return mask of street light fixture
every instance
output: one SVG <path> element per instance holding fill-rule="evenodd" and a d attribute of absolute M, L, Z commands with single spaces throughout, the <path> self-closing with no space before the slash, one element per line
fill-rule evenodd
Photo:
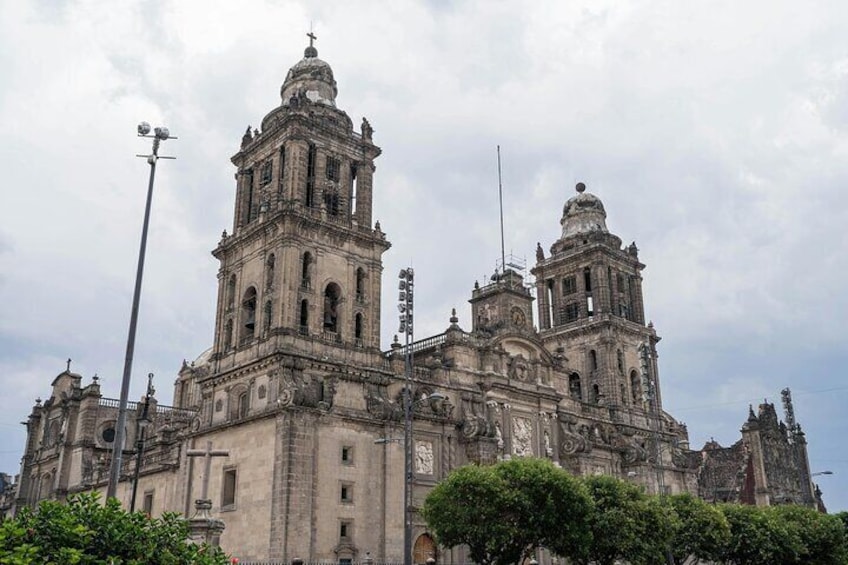
<path fill-rule="evenodd" d="M 412 416 L 415 408 L 422 404 L 437 401 L 445 401 L 447 397 L 437 391 L 413 401 L 407 402 L 411 397 L 411 388 L 405 384 L 403 394 L 405 410 L 404 415 L 404 437 L 377 438 L 374 443 L 380 445 L 385 445 L 391 443 L 404 443 L 404 467 L 405 471 L 404 492 L 405 507 L 404 512 L 404 565 L 411 565 L 412 558 L 411 549 L 412 526 L 411 521 L 411 509 L 412 485 L 414 477 L 412 466 Z"/>
<path fill-rule="evenodd" d="M 157 155 L 161 141 L 178 138 L 170 135 L 168 128 L 164 127 L 153 128 L 154 135 L 150 135 L 151 127 L 148 122 L 140 122 L 137 127 L 138 137 L 152 138 L 152 152 L 148 155 L 135 155 L 146 159 L 150 167 L 148 189 L 142 229 L 134 291 L 128 335 L 115 435 L 113 442 L 113 455 L 111 463 L 106 499 L 115 497 L 120 476 L 125 436 L 128 397 L 131 377 L 132 367 L 145 256 L 156 164 L 159 159 L 175 159 L 175 157 Z"/>

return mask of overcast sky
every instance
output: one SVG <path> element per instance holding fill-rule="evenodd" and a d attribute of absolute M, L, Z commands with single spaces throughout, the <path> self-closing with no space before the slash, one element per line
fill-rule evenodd
<path fill-rule="evenodd" d="M 179 157 L 158 166 L 131 397 L 141 397 L 147 372 L 154 372 L 160 401 L 170 403 L 177 369 L 211 345 L 218 264 L 210 254 L 223 229 L 231 230 L 235 171 L 228 158 L 237 151 L 243 131 L 280 103 L 279 89 L 288 69 L 302 57 L 311 20 L 320 57 L 332 65 L 339 88 L 338 103 L 357 124 L 367 115 L 383 153 L 376 163 L 374 216 L 394 246 L 385 254 L 386 305 L 394 303 L 394 275 L 405 263 L 416 267 L 416 337 L 442 332 L 454 306 L 465 329 L 470 329 L 469 295 L 475 281 L 491 275 L 499 255 L 496 145 L 502 150 L 507 251 L 532 261 L 537 240 L 546 249 L 559 237 L 562 206 L 579 180 L 606 203 L 609 229 L 641 249 L 647 315 L 663 338 L 659 352 L 665 409 L 688 424 L 693 448 L 713 437 L 724 446 L 736 442 L 750 403 L 780 400 L 780 389 L 792 387 L 797 417 L 808 435 L 812 470 L 835 472 L 819 481 L 830 510 L 848 510 L 848 385 L 844 380 L 848 273 L 848 47 L 845 2 L 738 1 L 360 2 L 58 1 L 0 0 L 0 155 L 3 171 L 0 222 L 0 471 L 18 473 L 25 436 L 21 422 L 69 358 L 86 383 L 98 373 L 105 396 L 118 397 L 149 166 L 134 154 L 149 152 L 149 142 L 135 138 L 135 125 L 142 120 L 168 127 L 180 140 L 166 141 L 160 153 Z M 383 347 L 387 348 L 396 325 L 394 308 L 384 306 Z"/>

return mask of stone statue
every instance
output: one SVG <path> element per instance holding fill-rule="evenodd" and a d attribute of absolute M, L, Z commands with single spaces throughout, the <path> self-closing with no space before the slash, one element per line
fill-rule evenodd
<path fill-rule="evenodd" d="M 538 261 L 542 261 L 545 259 L 544 252 L 539 242 L 537 242 L 536 255 L 537 262 Z"/>
<path fill-rule="evenodd" d="M 367 119 L 363 116 L 361 127 L 361 134 L 363 139 L 369 141 L 372 139 L 373 131 L 374 131 Z"/>

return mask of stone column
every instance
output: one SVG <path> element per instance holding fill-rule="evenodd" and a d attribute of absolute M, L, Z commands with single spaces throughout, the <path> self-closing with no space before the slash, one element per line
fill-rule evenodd
<path fill-rule="evenodd" d="M 371 229 L 372 225 L 372 207 L 373 175 L 375 167 L 372 161 L 365 161 L 357 164 L 356 172 L 357 182 L 357 199 L 356 212 L 355 216 L 360 226 Z"/>
<path fill-rule="evenodd" d="M 550 313 L 550 308 L 548 304 L 548 297 L 546 283 L 547 281 L 539 279 L 536 284 L 537 288 L 539 323 L 539 328 L 543 330 L 551 328 L 552 324 Z"/>

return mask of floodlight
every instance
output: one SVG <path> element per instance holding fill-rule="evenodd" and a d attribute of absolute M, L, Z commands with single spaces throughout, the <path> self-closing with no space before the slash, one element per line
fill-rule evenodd
<path fill-rule="evenodd" d="M 150 132 L 151 128 L 150 124 L 145 121 L 143 121 L 138 124 L 137 128 L 138 134 L 142 136 L 146 135 Z"/>

